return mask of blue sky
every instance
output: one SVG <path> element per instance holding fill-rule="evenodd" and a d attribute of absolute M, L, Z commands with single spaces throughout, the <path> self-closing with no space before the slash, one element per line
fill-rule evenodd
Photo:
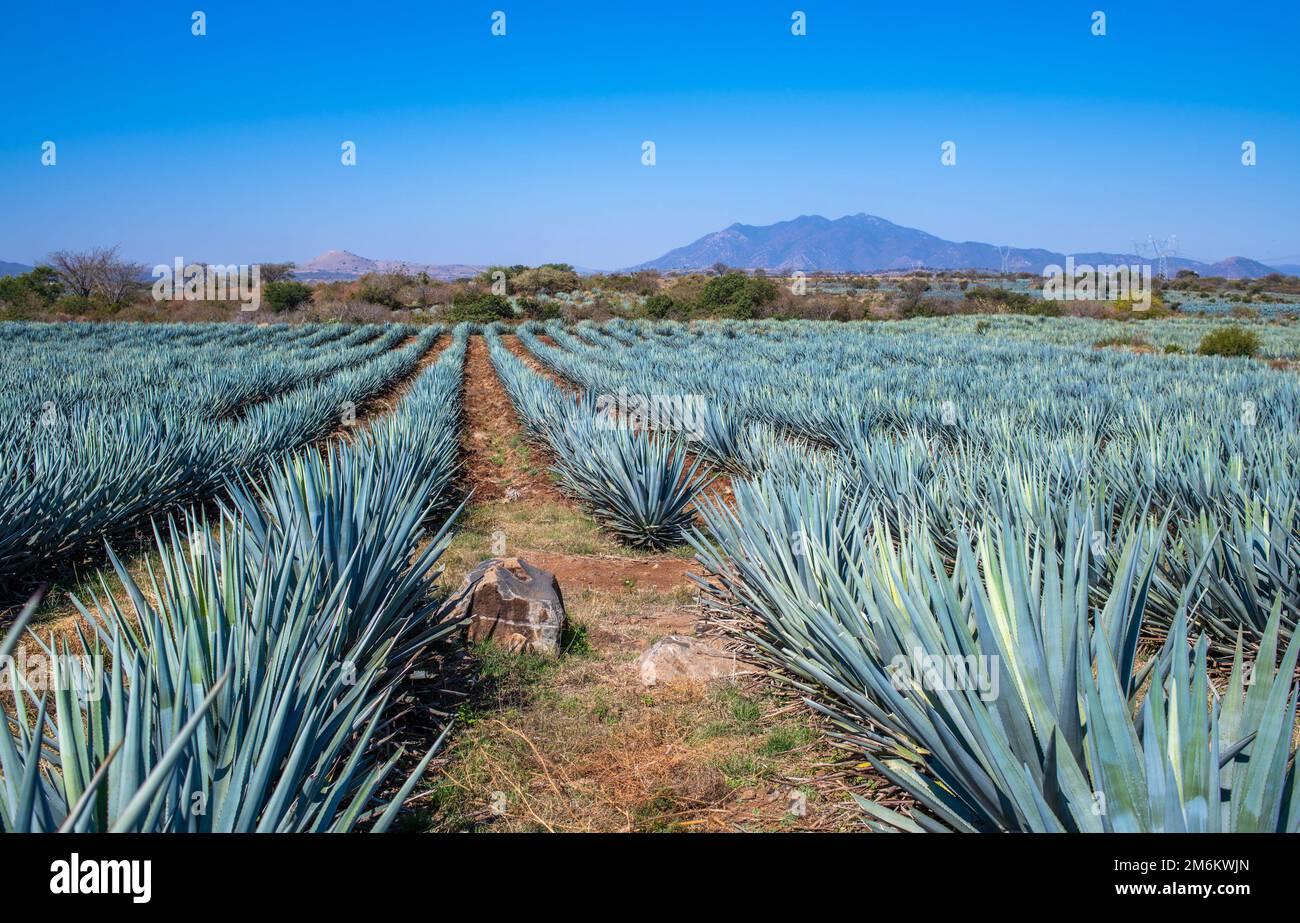
<path fill-rule="evenodd" d="M 0 259 L 28 263 L 56 248 L 115 243 L 140 261 L 306 259 L 328 248 L 423 262 L 571 262 L 596 269 L 632 265 L 734 222 L 764 224 L 804 214 L 869 213 L 953 239 L 1069 250 L 1126 250 L 1136 236 L 1177 234 L 1183 255 L 1212 259 L 1238 254 L 1300 263 L 1300 6 L 1292 2 L 926 2 L 567 3 L 490 0 L 485 3 L 276 3 L 126 0 L 121 3 L 22 3 L 6 9 L 0 71 L 6 113 L 0 128 Z M 940 144 L 957 142 L 957 166 L 940 166 Z M 806 11 L 808 35 L 789 34 L 794 9 Z M 1258 144 L 1258 165 L 1241 166 L 1242 141 Z M 1089 33 L 1094 8 L 1107 14 L 1107 36 Z M 357 143 L 357 166 L 339 163 L 344 140 Z M 506 36 L 490 35 L 492 11 L 506 12 Z M 57 143 L 57 166 L 41 166 L 41 144 Z M 207 15 L 207 36 L 190 35 L 194 9 Z M 655 167 L 640 163 L 644 139 L 658 146 Z"/>

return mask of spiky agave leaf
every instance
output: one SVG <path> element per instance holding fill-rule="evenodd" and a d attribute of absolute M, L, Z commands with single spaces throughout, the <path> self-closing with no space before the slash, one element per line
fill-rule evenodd
<path fill-rule="evenodd" d="M 692 502 L 703 486 L 699 459 L 688 468 L 684 444 L 673 436 L 636 431 L 624 427 L 603 425 L 590 419 L 575 417 L 553 443 L 556 453 L 554 468 L 561 488 L 591 507 L 596 517 L 628 545 L 659 550 L 682 542 L 694 516 Z"/>
<path fill-rule="evenodd" d="M 1161 523 L 1134 524 L 1115 557 L 1104 594 L 1096 591 L 1089 518 L 1082 508 L 1067 519 L 1064 536 L 1053 519 L 1038 523 L 1012 516 L 960 543 L 958 560 L 950 565 L 922 518 L 892 524 L 887 517 L 843 516 L 843 498 L 769 484 L 765 494 L 738 485 L 736 511 L 704 507 L 716 544 L 695 536 L 701 558 L 760 622 L 754 635 L 768 655 L 796 677 L 880 771 L 919 800 L 920 808 L 908 823 L 872 807 L 874 822 L 910 829 L 1003 830 L 1292 830 L 1295 775 L 1286 729 L 1293 727 L 1295 644 L 1276 670 L 1271 650 L 1260 656 L 1261 682 L 1244 690 L 1239 662 L 1222 705 L 1210 702 L 1204 642 L 1189 652 L 1183 614 L 1159 658 L 1137 666 L 1136 642 L 1160 545 Z M 1147 675 L 1156 678 L 1139 710 L 1139 692 Z M 1242 771 L 1251 771 L 1251 795 L 1245 795 L 1238 780 Z M 1272 736 L 1266 748 L 1258 743 L 1261 730 Z"/>
<path fill-rule="evenodd" d="M 561 488 L 591 508 L 596 517 L 627 544 L 660 550 L 683 541 L 693 516 L 692 501 L 708 481 L 702 475 L 700 459 L 688 466 L 685 446 L 674 434 L 637 431 L 604 413 L 592 391 L 573 397 L 529 368 L 503 345 L 495 330 L 485 333 L 492 361 L 520 418 L 534 437 L 544 440 L 554 454 L 553 471 L 557 474 Z"/>
<path fill-rule="evenodd" d="M 86 644 L 76 657 L 67 644 L 43 644 L 45 676 L 25 676 L 10 657 L 35 606 L 28 606 L 0 644 L 0 658 L 7 658 L 7 687 L 14 695 L 14 712 L 2 715 L 0 737 L 0 832 L 66 832 L 109 829 L 110 811 L 132 820 L 175 794 L 180 777 L 189 761 L 192 741 L 229 676 L 219 676 L 213 688 L 189 709 L 168 709 L 169 721 L 158 722 L 149 691 L 152 687 L 148 662 L 115 649 L 110 675 L 103 670 L 101 650 Z"/>
<path fill-rule="evenodd" d="M 245 474 L 336 429 L 345 402 L 361 406 L 413 370 L 444 328 L 428 327 L 409 344 L 393 349 L 415 331 L 403 325 L 374 325 L 342 338 L 331 330 L 312 341 L 285 327 L 266 332 L 248 324 L 248 329 L 214 335 L 211 353 L 204 355 L 183 339 L 186 330 L 127 332 L 129 363 L 108 358 L 106 368 L 94 367 L 94 340 L 110 334 L 87 332 L 86 341 L 68 339 L 89 354 L 91 368 L 84 381 L 57 367 L 58 376 L 32 374 L 51 358 L 36 350 L 26 357 L 34 366 L 13 368 L 8 357 L 0 366 L 6 398 L 0 405 L 6 435 L 0 443 L 0 584 L 43 569 L 145 526 L 160 512 L 213 495 L 228 477 Z M 22 374 L 21 389 L 8 380 L 15 371 Z M 247 338 L 248 356 L 235 337 Z M 277 340 L 287 344 L 281 352 L 274 349 Z M 205 332 L 217 325 L 196 325 Z"/>
<path fill-rule="evenodd" d="M 97 675 L 92 695 L 75 696 L 57 681 L 51 716 L 48 696 L 23 688 L 0 736 L 0 772 L 5 780 L 29 780 L 22 790 L 6 787 L 1 820 L 5 829 L 224 831 L 344 831 L 364 818 L 401 754 L 382 761 L 374 749 L 387 704 L 411 657 L 456 627 L 437 617 L 435 561 L 448 544 L 447 523 L 428 543 L 424 523 L 445 484 L 445 470 L 416 453 L 408 458 L 385 451 L 391 444 L 364 438 L 325 454 L 310 451 L 271 470 L 260 487 L 237 486 L 214 532 L 196 514 L 158 534 L 159 568 L 149 567 L 147 595 L 110 549 L 110 562 L 132 614 L 124 612 L 106 579 L 87 605 L 74 599 L 92 633 L 81 637 L 81 651 L 110 655 L 111 671 Z M 409 444 L 436 448 L 455 433 L 431 417 L 421 432 L 412 418 Z M 391 808 L 379 822 L 391 823 Z"/>
<path fill-rule="evenodd" d="M 1275 606 L 1280 606 L 1282 638 L 1290 638 L 1300 617 L 1300 497 L 1294 497 L 1282 508 L 1265 498 L 1233 492 L 1212 507 L 1176 521 L 1177 540 L 1164 562 L 1164 579 L 1160 582 L 1154 614 L 1156 623 L 1168 626 L 1186 588 L 1191 591 L 1189 605 L 1193 620 L 1208 632 L 1215 650 L 1230 655 L 1240 633 L 1251 646 L 1259 644 Z"/>

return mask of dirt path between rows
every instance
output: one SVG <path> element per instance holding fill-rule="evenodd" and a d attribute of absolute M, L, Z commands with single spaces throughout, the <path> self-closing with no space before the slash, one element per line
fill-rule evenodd
<path fill-rule="evenodd" d="M 837 769 L 841 756 L 826 745 L 817 721 L 801 703 L 774 691 L 769 681 L 743 676 L 703 684 L 643 687 L 637 661 L 642 652 L 666 635 L 695 636 L 703 615 L 691 575 L 703 573 L 687 548 L 650 556 L 619 546 L 582 507 L 560 493 L 550 478 L 548 451 L 527 441 L 481 337 L 473 337 L 466 356 L 462 486 L 474 494 L 445 562 L 444 585 L 452 590 L 479 561 L 505 551 L 557 575 L 570 623 L 560 658 L 512 657 L 489 647 L 474 650 L 476 685 L 463 706 L 448 749 L 417 798 L 417 830 L 658 830 L 837 829 L 856 826 Z M 557 380 L 511 335 L 502 342 L 539 374 Z"/>
<path fill-rule="evenodd" d="M 464 388 L 465 426 L 462 437 L 463 465 L 460 484 L 465 492 L 473 491 L 473 502 L 481 504 L 502 500 L 514 504 L 555 504 L 575 510 L 574 503 L 560 492 L 549 474 L 550 460 L 545 449 L 527 441 L 507 394 L 491 362 L 487 346 L 480 337 L 471 338 L 467 353 Z M 664 555 L 641 557 L 619 554 L 599 556 L 568 555 L 530 547 L 535 563 L 555 573 L 564 586 L 575 586 L 581 589 L 608 589 L 631 580 L 665 590 L 684 584 L 687 572 L 700 572 L 693 562 Z M 540 374 L 548 374 L 514 337 L 506 337 L 504 343 Z"/>
<path fill-rule="evenodd" d="M 464 430 L 462 436 L 463 467 L 461 483 L 466 492 L 473 491 L 474 501 L 485 502 L 505 498 L 563 502 L 563 498 L 547 473 L 549 464 L 524 438 L 508 396 L 492 365 L 488 349 L 482 337 L 472 337 L 468 344 L 463 392 L 464 408 Z"/>

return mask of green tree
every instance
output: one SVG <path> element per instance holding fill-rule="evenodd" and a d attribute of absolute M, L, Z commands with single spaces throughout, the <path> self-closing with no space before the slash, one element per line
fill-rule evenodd
<path fill-rule="evenodd" d="M 294 309 L 312 300 L 312 289 L 303 283 L 295 281 L 277 281 L 262 284 L 262 291 L 263 299 L 275 314 Z"/>
<path fill-rule="evenodd" d="M 704 287 L 699 300 L 699 311 L 707 316 L 740 319 L 751 319 L 756 316 L 758 309 L 775 300 L 780 292 L 775 281 L 761 277 L 751 277 L 742 272 L 729 272 L 710 279 Z"/>
<path fill-rule="evenodd" d="M 12 276 L 0 277 L 0 302 L 13 307 L 49 308 L 64 292 L 64 288 L 57 273 L 50 266 L 39 266 L 28 272 Z"/>

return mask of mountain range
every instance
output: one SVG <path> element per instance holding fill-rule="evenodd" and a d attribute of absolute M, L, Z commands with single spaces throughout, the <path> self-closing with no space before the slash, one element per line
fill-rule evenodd
<path fill-rule="evenodd" d="M 294 276 L 302 281 L 329 281 L 353 279 L 365 274 L 375 272 L 379 273 L 400 272 L 414 275 L 424 271 L 432 279 L 443 281 L 474 276 L 484 271 L 488 267 L 463 264 L 422 264 L 405 261 L 368 259 L 345 250 L 329 250 L 306 262 L 296 264 Z"/>
<path fill-rule="evenodd" d="M 1129 253 L 1091 252 L 1067 254 L 1039 248 L 1010 248 L 979 242 L 954 242 L 874 216 L 861 213 L 832 220 L 818 215 L 807 215 L 761 227 L 736 223 L 632 268 L 665 271 L 706 271 L 720 263 L 732 268 L 784 272 L 850 272 L 861 273 L 918 269 L 963 269 L 1041 273 L 1046 265 L 1063 265 L 1068 255 L 1078 264 L 1117 265 L 1153 261 Z M 445 281 L 475 276 L 489 267 L 470 264 L 428 264 L 386 259 L 370 259 L 345 250 L 331 250 L 295 266 L 295 276 L 302 281 L 318 282 L 354 279 L 371 272 L 427 273 L 431 279 Z M 1269 265 L 1240 255 L 1210 263 L 1184 257 L 1167 258 L 1170 273 L 1189 268 L 1204 276 L 1254 279 L 1277 271 L 1300 276 L 1300 265 Z M 0 276 L 30 271 L 30 265 L 0 261 Z M 580 274 L 591 274 L 594 270 L 579 269 Z"/>
<path fill-rule="evenodd" d="M 897 225 L 880 217 L 859 213 L 833 220 L 817 215 L 807 215 L 766 226 L 751 226 L 737 223 L 633 268 L 687 271 L 706 269 L 720 262 L 734 268 L 790 272 L 795 271 L 869 272 L 916 269 L 973 269 L 1041 273 L 1045 265 L 1063 265 L 1068 254 L 1077 262 L 1094 265 L 1138 263 L 1136 255 L 1101 252 L 1066 254 L 1044 249 L 1002 248 L 987 243 L 949 241 L 920 230 Z M 1170 273 L 1186 268 L 1205 276 L 1256 278 L 1279 270 L 1239 255 L 1214 263 L 1173 256 L 1167 260 Z"/>

